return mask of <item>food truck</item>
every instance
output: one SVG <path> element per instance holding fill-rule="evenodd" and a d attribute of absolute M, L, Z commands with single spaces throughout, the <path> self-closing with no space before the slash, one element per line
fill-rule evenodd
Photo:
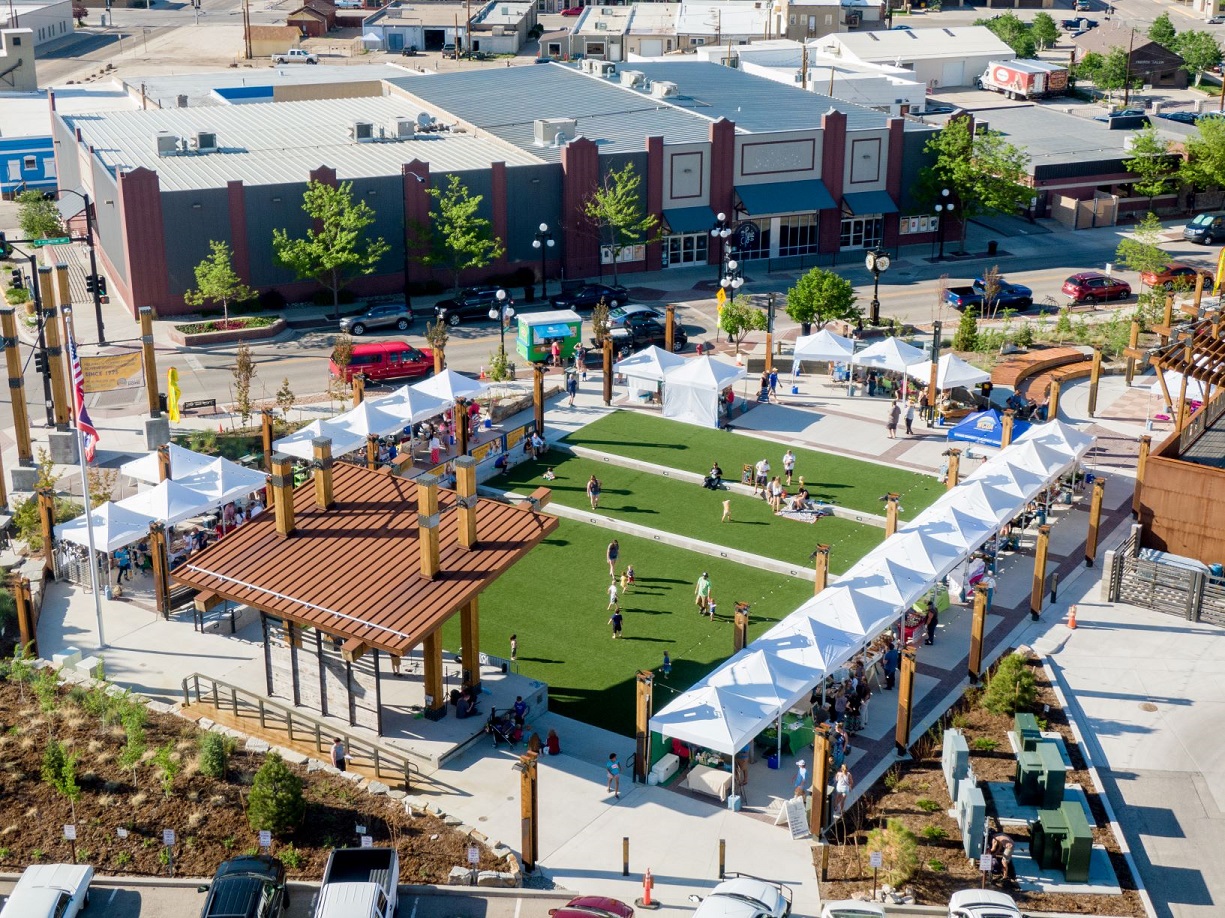
<path fill-rule="evenodd" d="M 528 362 L 548 362 L 550 355 L 551 346 L 554 340 L 559 341 L 563 358 L 569 359 L 581 340 L 583 319 L 573 310 L 557 310 L 518 315 L 517 353 Z"/>

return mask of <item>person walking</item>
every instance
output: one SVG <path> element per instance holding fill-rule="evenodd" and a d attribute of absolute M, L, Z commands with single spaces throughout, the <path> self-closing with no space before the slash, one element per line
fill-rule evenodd
<path fill-rule="evenodd" d="M 610 579 L 610 583 L 607 589 L 609 600 L 607 609 L 613 609 L 617 606 L 618 594 L 618 589 L 615 577 Z"/>
<path fill-rule="evenodd" d="M 615 753 L 610 753 L 606 767 L 608 782 L 608 791 L 614 793 L 615 798 L 619 798 L 619 790 L 620 766 Z"/>
<path fill-rule="evenodd" d="M 517 662 L 517 653 L 518 647 L 517 634 L 512 634 L 510 637 L 510 662 L 513 664 Z"/>
<path fill-rule="evenodd" d="M 392 673 L 394 677 L 401 677 L 401 656 L 396 654 L 389 654 Z"/>
<path fill-rule="evenodd" d="M 844 762 L 837 771 L 834 780 L 833 814 L 836 819 L 842 817 L 847 798 L 853 787 L 854 782 L 847 766 Z"/>
<path fill-rule="evenodd" d="M 615 569 L 616 563 L 619 557 L 619 540 L 613 539 L 607 547 L 606 556 L 609 566 L 610 577 L 615 577 Z"/>
<path fill-rule="evenodd" d="M 896 433 L 901 411 L 900 406 L 896 397 L 891 404 L 886 425 L 887 429 L 887 435 L 889 439 L 896 439 Z"/>
<path fill-rule="evenodd" d="M 586 492 L 589 499 L 592 511 L 598 509 L 599 500 L 601 488 L 601 483 L 593 473 L 586 486 Z"/>
<path fill-rule="evenodd" d="M 778 399 L 777 389 L 779 380 L 777 370 L 772 368 L 769 373 L 768 378 L 768 383 L 769 397 L 777 403 Z"/>
<path fill-rule="evenodd" d="M 622 633 L 623 617 L 619 606 L 614 606 L 614 611 L 608 622 L 612 628 L 612 638 L 616 639 L 620 637 Z"/>
<path fill-rule="evenodd" d="M 869 397 L 874 397 L 876 393 L 878 376 L 874 370 L 869 370 L 867 377 L 867 385 Z"/>
<path fill-rule="evenodd" d="M 121 547 L 115 552 L 114 557 L 118 570 L 116 583 L 122 583 L 126 576 L 130 583 L 132 579 L 131 570 L 131 556 L 129 550 L 125 547 Z"/>
<path fill-rule="evenodd" d="M 912 425 L 915 418 L 916 410 L 913 402 L 908 402 L 904 415 L 905 427 L 905 433 L 909 436 L 913 435 Z"/>
<path fill-rule="evenodd" d="M 793 786 L 793 797 L 804 799 L 809 789 L 809 780 L 805 761 L 801 758 L 797 763 L 797 770 Z"/>
<path fill-rule="evenodd" d="M 440 462 L 442 445 L 441 441 L 435 432 L 431 437 L 428 443 L 430 454 L 431 463 L 436 465 Z"/>
<path fill-rule="evenodd" d="M 570 372 L 567 377 L 566 388 L 569 398 L 569 407 L 574 407 L 576 395 L 577 396 L 579 384 L 577 372 Z"/>
<path fill-rule="evenodd" d="M 938 626 L 938 610 L 935 603 L 932 599 L 928 599 L 926 604 L 925 615 L 925 645 L 933 645 L 936 629 Z"/>
<path fill-rule="evenodd" d="M 885 676 L 885 684 L 884 688 L 887 690 L 893 690 L 895 682 L 895 678 L 900 662 L 900 653 L 898 649 L 895 645 L 891 644 L 888 648 L 883 657 L 882 666 Z"/>
<path fill-rule="evenodd" d="M 335 737 L 331 752 L 331 760 L 334 767 L 343 772 L 347 770 L 347 761 L 351 758 L 341 737 Z"/>
<path fill-rule="evenodd" d="M 789 448 L 785 453 L 782 460 L 783 471 L 786 479 L 786 483 L 788 487 L 792 486 L 792 482 L 796 461 L 795 453 Z"/>
<path fill-rule="evenodd" d="M 663 653 L 663 660 L 661 669 L 664 679 L 668 679 L 671 674 L 672 664 L 669 652 L 665 650 Z"/>
<path fill-rule="evenodd" d="M 755 465 L 754 495 L 756 495 L 759 488 L 764 498 L 769 479 L 769 475 L 771 468 L 767 459 L 764 458 Z"/>
<path fill-rule="evenodd" d="M 698 579 L 695 586 L 695 601 L 700 614 L 706 612 L 710 601 L 711 587 L 711 583 L 707 572 L 703 572 Z"/>

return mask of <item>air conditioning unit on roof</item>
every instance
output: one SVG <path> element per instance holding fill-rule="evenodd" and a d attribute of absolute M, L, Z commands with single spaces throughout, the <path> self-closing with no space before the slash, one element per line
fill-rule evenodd
<path fill-rule="evenodd" d="M 412 139 L 415 135 L 417 127 L 417 123 L 413 118 L 404 116 L 395 116 L 389 124 L 388 135 L 392 140 L 401 140 Z"/>
<path fill-rule="evenodd" d="M 360 143 L 367 142 L 372 142 L 374 139 L 374 124 L 370 122 L 358 121 L 354 121 L 350 129 L 350 135 L 353 140 Z"/>
<path fill-rule="evenodd" d="M 550 119 L 537 119 L 534 123 L 534 139 L 536 144 L 540 146 L 548 146 L 554 144 L 560 134 L 570 140 L 576 135 L 577 123 L 576 119 L 562 118 L 554 118 Z"/>
<path fill-rule="evenodd" d="M 168 156 L 176 154 L 179 149 L 179 136 L 166 131 L 159 131 L 155 136 L 156 151 L 158 156 Z"/>
<path fill-rule="evenodd" d="M 674 82 L 668 81 L 656 80 L 651 87 L 651 93 L 654 98 L 664 98 L 673 97 L 678 95 L 678 85 Z"/>
<path fill-rule="evenodd" d="M 191 148 L 198 152 L 215 152 L 218 148 L 216 133 L 211 132 L 199 132 L 191 139 Z"/>

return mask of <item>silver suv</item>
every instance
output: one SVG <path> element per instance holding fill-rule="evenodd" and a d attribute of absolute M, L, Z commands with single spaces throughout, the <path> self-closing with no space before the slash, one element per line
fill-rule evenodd
<path fill-rule="evenodd" d="M 410 307 L 403 303 L 383 304 L 370 307 L 365 313 L 350 317 L 345 317 L 340 320 L 341 331 L 357 336 L 365 334 L 367 330 L 373 330 L 383 328 L 393 328 L 399 331 L 406 331 L 412 323 L 413 317 Z"/>

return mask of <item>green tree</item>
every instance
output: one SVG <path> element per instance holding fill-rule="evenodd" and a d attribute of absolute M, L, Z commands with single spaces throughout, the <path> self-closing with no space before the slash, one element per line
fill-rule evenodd
<path fill-rule="evenodd" d="M 744 337 L 751 331 L 765 331 L 768 324 L 766 313 L 750 303 L 746 297 L 732 297 L 724 306 L 719 317 L 719 326 L 736 346 L 737 354 Z"/>
<path fill-rule="evenodd" d="M 275 400 L 278 407 L 281 410 L 283 418 L 288 419 L 289 413 L 296 402 L 296 396 L 291 387 L 288 377 L 283 377 L 281 385 L 275 395 Z"/>
<path fill-rule="evenodd" d="M 625 249 L 650 242 L 656 234 L 658 220 L 654 215 L 646 213 L 642 201 L 641 177 L 636 173 L 632 162 L 628 162 L 621 170 L 608 172 L 601 183 L 585 201 L 583 207 L 585 216 L 596 227 L 601 245 L 607 245 L 612 251 L 612 273 L 615 284 L 621 254 Z"/>
<path fill-rule="evenodd" d="M 62 223 L 56 201 L 43 192 L 34 190 L 25 190 L 17 196 L 18 208 L 18 222 L 24 238 L 35 240 L 60 237 L 66 234 Z"/>
<path fill-rule="evenodd" d="M 1151 24 L 1147 32 L 1147 37 L 1162 47 L 1173 50 L 1176 37 L 1176 31 L 1168 12 L 1163 12 Z"/>
<path fill-rule="evenodd" d="M 866 847 L 869 854 L 879 852 L 882 856 L 884 873 L 879 878 L 885 883 L 895 886 L 905 883 L 919 867 L 919 852 L 918 839 L 905 825 L 900 819 L 889 819 L 884 827 L 873 828 L 869 833 Z"/>
<path fill-rule="evenodd" d="M 232 740 L 220 734 L 212 732 L 207 732 L 202 736 L 199 748 L 198 759 L 199 771 L 206 776 L 219 780 L 224 780 L 227 774 Z"/>
<path fill-rule="evenodd" d="M 1116 261 L 1127 268 L 1141 273 L 1158 271 L 1170 262 L 1170 257 L 1159 245 L 1163 228 L 1159 219 L 1151 211 L 1136 227 L 1132 235 L 1121 240 L 1116 249 Z"/>
<path fill-rule="evenodd" d="M 852 283 L 834 272 L 819 268 L 813 268 L 800 277 L 794 286 L 787 293 L 785 312 L 792 320 L 801 324 L 803 334 L 809 334 L 814 323 L 820 327 L 831 321 L 842 320 L 850 321 L 858 317 L 861 311 L 855 306 L 856 297 Z"/>
<path fill-rule="evenodd" d="M 76 754 L 68 752 L 58 740 L 50 739 L 44 751 L 41 773 L 42 780 L 53 788 L 60 794 L 69 800 L 73 815 L 72 819 L 75 824 L 75 803 L 80 799 L 81 789 L 78 782 L 76 769 L 78 758 Z"/>
<path fill-rule="evenodd" d="M 1186 158 L 1180 169 L 1180 177 L 1184 184 L 1204 190 L 1220 188 L 1225 182 L 1225 118 L 1204 118 L 1198 122 L 1195 133 L 1185 142 Z"/>
<path fill-rule="evenodd" d="M 1007 141 L 1000 132 L 990 130 L 973 133 L 969 117 L 955 117 L 928 140 L 924 150 L 932 157 L 932 164 L 921 169 L 919 180 L 922 198 L 934 204 L 943 189 L 950 189 L 958 207 L 961 221 L 961 241 L 963 246 L 967 224 L 973 217 L 986 213 L 1012 214 L 1028 205 L 1033 192 L 1025 183 L 1028 172 L 1028 155 Z"/>
<path fill-rule="evenodd" d="M 493 234 L 491 221 L 479 215 L 479 207 L 483 199 L 482 195 L 472 195 L 457 175 L 449 175 L 445 188 L 432 187 L 428 192 L 435 202 L 437 210 L 433 222 L 433 243 L 425 260 L 430 264 L 444 268 L 452 275 L 454 293 L 459 293 L 461 276 L 464 271 L 483 268 L 501 256 L 505 251 L 502 241 Z"/>
<path fill-rule="evenodd" d="M 270 752 L 255 776 L 250 794 L 247 814 L 251 828 L 255 831 L 269 830 L 276 835 L 283 835 L 299 825 L 305 813 L 302 779 L 287 766 L 279 754 Z"/>
<path fill-rule="evenodd" d="M 1201 84 L 1203 73 L 1222 63 L 1222 50 L 1214 35 L 1200 30 L 1190 30 L 1179 34 L 1175 40 L 1173 50 L 1183 58 L 1185 71 L 1194 75 L 1196 87 Z"/>
<path fill-rule="evenodd" d="M 339 319 L 340 292 L 353 277 L 372 274 L 390 247 L 381 237 L 368 238 L 367 229 L 375 222 L 375 213 L 365 201 L 353 202 L 351 181 L 336 186 L 312 181 L 308 185 L 303 198 L 303 209 L 311 219 L 313 225 L 303 238 L 291 238 L 286 230 L 273 230 L 273 250 L 278 263 L 294 271 L 299 278 L 312 279 L 331 292 L 335 317 Z"/>
<path fill-rule="evenodd" d="M 196 289 L 185 292 L 184 299 L 187 304 L 198 307 L 208 304 L 220 305 L 223 311 L 224 320 L 227 326 L 229 322 L 228 307 L 232 303 L 250 299 L 254 294 L 251 288 L 243 283 L 232 267 L 232 253 L 227 242 L 212 240 L 210 244 L 211 253 L 195 267 Z"/>
<path fill-rule="evenodd" d="M 1121 48 L 1115 48 L 1099 60 L 1100 64 L 1096 69 L 1091 78 L 1096 88 L 1111 97 L 1113 93 L 1128 87 L 1132 89 L 1139 88 L 1143 82 L 1141 78 L 1131 74 L 1127 52 Z"/>
<path fill-rule="evenodd" d="M 173 795 L 173 787 L 174 781 L 181 768 L 181 761 L 175 756 L 174 742 L 168 742 L 160 747 L 154 755 L 152 761 L 157 770 L 159 779 L 165 796 L 169 797 Z"/>
<path fill-rule="evenodd" d="M 1036 58 L 1037 44 L 1032 28 L 1011 11 L 987 19 L 979 19 L 974 24 L 980 26 L 985 26 L 1004 42 L 1010 46 L 1019 58 Z"/>
<path fill-rule="evenodd" d="M 1105 63 L 1105 58 L 1098 52 L 1089 52 L 1074 65 L 1072 76 L 1077 79 L 1087 80 L 1097 85 L 1097 78 Z"/>
<path fill-rule="evenodd" d="M 958 326 L 952 341 L 952 347 L 955 351 L 970 352 L 977 349 L 978 339 L 978 329 L 976 311 L 976 307 L 971 306 L 964 309 L 961 315 Z"/>
<path fill-rule="evenodd" d="M 1134 134 L 1131 141 L 1131 156 L 1124 161 L 1124 166 L 1138 177 L 1131 184 L 1136 192 L 1148 198 L 1151 208 L 1153 198 L 1168 191 L 1178 172 L 1180 159 L 1170 153 L 1171 142 L 1160 134 L 1154 126 L 1150 125 Z"/>
<path fill-rule="evenodd" d="M 1059 30 L 1053 18 L 1047 12 L 1039 12 L 1033 18 L 1030 32 L 1039 49 L 1045 50 L 1053 46 L 1058 41 Z"/>
<path fill-rule="evenodd" d="M 982 706 L 992 713 L 999 715 L 1011 715 L 1031 708 L 1036 701 L 1036 681 L 1033 673 L 1022 655 L 1013 653 L 1003 658 L 988 683 L 982 698 Z"/>

